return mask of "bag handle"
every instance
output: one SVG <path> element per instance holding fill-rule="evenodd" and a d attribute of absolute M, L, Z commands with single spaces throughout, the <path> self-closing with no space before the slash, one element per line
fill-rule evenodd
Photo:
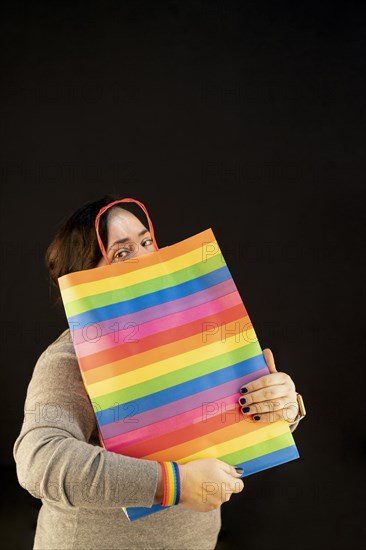
<path fill-rule="evenodd" d="M 130 198 L 123 198 L 125 199 L 120 199 L 112 202 L 101 208 L 96 217 L 95 222 L 95 226 L 97 238 L 102 254 L 108 264 L 111 264 L 107 255 L 102 241 L 99 234 L 99 221 L 102 214 L 107 210 L 114 205 L 118 203 L 129 202 L 134 202 L 140 206 L 144 212 L 146 216 L 148 221 L 149 229 L 153 242 L 155 250 L 159 250 L 156 241 L 154 233 L 153 225 L 149 216 L 146 208 L 143 203 L 137 200 Z"/>

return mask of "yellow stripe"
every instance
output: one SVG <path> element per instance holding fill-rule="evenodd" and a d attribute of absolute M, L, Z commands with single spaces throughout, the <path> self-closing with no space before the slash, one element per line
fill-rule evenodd
<path fill-rule="evenodd" d="M 170 490 L 169 492 L 168 505 L 172 505 L 174 498 L 175 493 L 174 489 L 175 485 L 174 480 L 174 476 L 172 471 L 173 467 L 170 463 L 166 466 L 168 466 L 167 471 L 168 469 L 169 484 Z"/>
<path fill-rule="evenodd" d="M 279 421 L 268 423 L 254 432 L 248 433 L 225 442 L 225 431 L 232 429 L 232 425 L 219 431 L 222 435 L 223 443 L 208 447 L 200 451 L 174 461 L 182 464 L 189 461 L 204 458 L 216 458 L 219 456 L 230 454 L 275 437 L 288 433 L 289 428 L 286 420 L 280 420 Z M 162 460 L 160 451 L 143 457 L 144 459 L 153 460 Z M 173 446 L 174 453 L 179 452 L 179 448 L 187 445 L 187 441 L 179 445 Z M 209 437 L 206 435 L 195 440 L 195 441 L 204 440 Z M 169 449 L 164 449 L 164 455 L 169 456 Z"/>
<path fill-rule="evenodd" d="M 226 338 L 225 342 L 219 341 L 189 351 L 136 369 L 130 372 L 124 373 L 93 384 L 88 385 L 89 394 L 91 398 L 96 398 L 135 385 L 178 370 L 193 364 L 237 349 L 243 346 L 243 339 L 239 337 L 239 342 L 234 341 L 239 335 L 235 334 L 229 338 Z M 248 332 L 244 342 L 244 345 L 255 343 L 256 338 L 255 331 L 252 327 Z M 245 317 L 239 319 L 240 324 L 246 317 Z"/>
<path fill-rule="evenodd" d="M 203 261 L 202 254 L 202 245 L 196 249 L 173 259 L 151 266 L 133 271 L 133 272 L 88 283 L 84 283 L 67 288 L 61 291 L 63 302 L 66 304 L 82 298 L 99 294 L 104 292 L 116 290 L 123 288 L 153 279 L 163 275 L 167 275 L 195 264 Z M 217 241 L 213 241 L 216 244 L 214 253 L 210 254 L 211 257 L 221 254 Z"/>

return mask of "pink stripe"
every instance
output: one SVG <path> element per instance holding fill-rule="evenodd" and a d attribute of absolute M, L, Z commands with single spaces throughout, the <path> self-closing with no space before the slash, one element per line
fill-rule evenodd
<path fill-rule="evenodd" d="M 127 434 L 121 435 L 105 440 L 105 444 L 109 451 L 122 453 L 131 446 L 148 439 L 153 439 L 167 433 L 184 427 L 202 421 L 204 413 L 209 418 L 225 412 L 225 406 L 237 403 L 241 393 L 236 393 L 218 401 L 208 403 L 207 409 L 202 409 L 202 405 L 196 408 L 181 414 L 169 418 L 154 424 L 153 434 L 150 425 L 133 431 Z"/>
<path fill-rule="evenodd" d="M 98 327 L 98 334 L 95 328 L 86 326 L 79 328 L 78 325 L 72 327 L 71 332 L 74 345 L 78 346 L 83 343 L 91 343 L 99 337 L 108 334 L 114 334 L 118 326 L 133 326 L 138 323 L 139 325 L 177 312 L 183 311 L 234 292 L 238 292 L 234 282 L 231 278 L 223 282 L 192 294 L 188 296 L 174 300 L 148 308 L 133 313 L 102 321 L 95 323 Z"/>
<path fill-rule="evenodd" d="M 111 438 L 121 435 L 121 440 L 124 440 L 124 434 L 133 431 L 134 426 L 138 423 L 140 429 L 146 426 L 150 426 L 166 419 L 202 406 L 203 402 L 209 403 L 220 400 L 237 393 L 238 387 L 269 373 L 268 367 L 255 371 L 245 376 L 232 380 L 190 396 L 177 400 L 174 404 L 170 403 L 148 411 L 135 415 L 133 424 L 122 419 L 99 427 L 104 441 Z"/>
<path fill-rule="evenodd" d="M 240 294 L 236 291 L 229 294 L 198 306 L 147 322 L 133 327 L 137 330 L 131 330 L 131 327 L 102 336 L 99 341 L 93 342 L 84 342 L 77 345 L 77 353 L 78 357 L 82 357 L 119 346 L 121 343 L 135 340 L 140 340 L 148 336 L 187 324 L 194 321 L 222 311 L 241 303 Z"/>

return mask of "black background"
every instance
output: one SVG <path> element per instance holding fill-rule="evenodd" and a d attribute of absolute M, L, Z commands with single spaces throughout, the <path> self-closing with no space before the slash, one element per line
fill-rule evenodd
<path fill-rule="evenodd" d="M 18 485 L 11 448 L 21 428 L 26 390 L 38 355 L 67 327 L 64 311 L 57 308 L 43 263 L 44 253 L 60 222 L 85 202 L 111 192 L 143 201 L 149 211 L 160 248 L 212 227 L 254 325 L 262 348 L 271 347 L 279 370 L 289 373 L 304 398 L 308 414 L 293 434 L 301 459 L 245 478 L 245 490 L 222 507 L 223 525 L 217 549 L 246 547 L 259 549 L 358 548 L 362 540 L 363 469 L 365 454 L 364 403 L 365 394 L 363 321 L 364 317 L 365 133 L 365 13 L 361 2 L 243 2 L 215 1 L 101 2 L 85 6 L 77 2 L 11 3 L 1 16 L 1 249 L 1 331 L 2 385 L 1 460 L 2 532 L 8 548 L 31 549 L 39 503 Z"/>

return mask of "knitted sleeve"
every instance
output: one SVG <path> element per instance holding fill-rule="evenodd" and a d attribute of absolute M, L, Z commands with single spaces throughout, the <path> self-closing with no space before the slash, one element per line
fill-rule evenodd
<path fill-rule="evenodd" d="M 154 461 L 132 458 L 108 451 L 99 445 L 89 443 L 89 439 L 96 428 L 96 418 L 84 386 L 72 343 L 58 339 L 41 354 L 36 363 L 27 391 L 24 407 L 24 418 L 21 430 L 13 446 L 13 452 L 19 484 L 36 498 L 48 499 L 58 501 L 67 507 L 98 508 L 119 508 L 123 506 L 135 506 L 152 507 L 158 480 L 158 463 Z"/>

